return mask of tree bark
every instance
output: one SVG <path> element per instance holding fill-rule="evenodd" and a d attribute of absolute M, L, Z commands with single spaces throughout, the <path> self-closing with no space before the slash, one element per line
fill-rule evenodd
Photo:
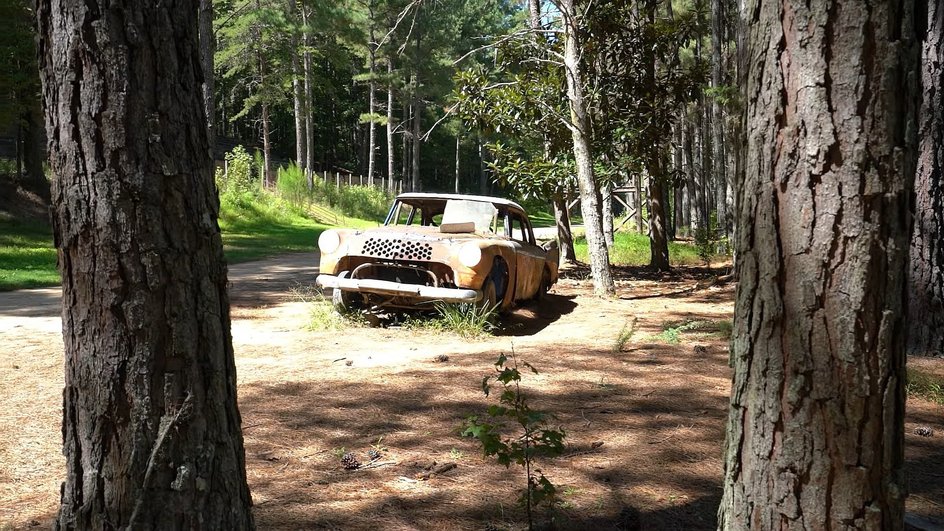
<path fill-rule="evenodd" d="M 731 357 L 734 370 L 725 452 L 724 494 L 719 512 L 720 529 L 902 529 L 905 486 L 902 470 L 905 392 L 905 278 L 910 231 L 909 212 L 915 169 L 915 144 L 918 59 L 912 2 L 894 1 L 870 5 L 864 0 L 839 0 L 831 4 L 793 0 L 777 3 L 749 0 L 742 15 L 750 25 L 745 98 L 747 105 L 747 167 L 738 191 L 738 286 Z"/>
<path fill-rule="evenodd" d="M 944 355 L 944 252 L 944 142 L 944 49 L 942 34 L 944 27 L 944 8 L 938 2 L 928 2 L 927 31 L 923 45 L 922 75 L 923 97 L 919 136 L 921 140 L 916 178 L 916 200 L 909 275 L 909 314 L 908 353 L 915 355 Z"/>
<path fill-rule="evenodd" d="M 115 5 L 91 0 L 65 3 L 38 2 L 39 49 L 52 168 L 57 177 L 53 186 L 53 223 L 63 295 L 62 321 L 65 357 L 62 428 L 66 473 L 56 527 L 62 529 L 251 529 L 253 525 L 236 394 L 236 375 L 231 338 L 226 269 L 217 219 L 218 207 L 202 97 L 196 2 L 176 0 Z"/>
<path fill-rule="evenodd" d="M 588 113 L 586 107 L 577 31 L 577 11 L 573 0 L 561 0 L 560 5 L 564 22 L 564 37 L 565 45 L 564 62 L 570 113 L 570 126 L 577 171 L 577 181 L 581 199 L 581 205 L 594 288 L 594 293 L 600 296 L 608 296 L 615 294 L 615 286 L 611 274 L 607 247 L 605 242 L 598 198 L 598 189 L 593 175 L 591 149 L 589 139 L 590 130 Z"/>

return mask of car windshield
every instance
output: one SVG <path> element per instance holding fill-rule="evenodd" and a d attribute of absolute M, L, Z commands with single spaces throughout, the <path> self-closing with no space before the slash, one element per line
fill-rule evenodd
<path fill-rule="evenodd" d="M 497 215 L 497 208 L 492 204 L 487 202 L 466 200 L 450 199 L 446 203 L 442 219 L 442 224 L 474 223 L 476 232 L 492 232 L 492 227 Z"/>

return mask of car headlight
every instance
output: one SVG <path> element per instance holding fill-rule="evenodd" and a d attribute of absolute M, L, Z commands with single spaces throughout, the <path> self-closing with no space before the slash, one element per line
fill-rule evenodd
<path fill-rule="evenodd" d="M 463 265 L 470 268 L 474 267 L 480 263 L 482 257 L 482 253 L 481 249 L 477 243 L 467 243 L 460 248 L 458 255 L 459 262 Z"/>
<path fill-rule="evenodd" d="M 331 230 L 325 230 L 319 237 L 318 244 L 320 249 L 323 254 L 330 254 L 336 252 L 340 245 L 340 236 L 337 231 Z"/>

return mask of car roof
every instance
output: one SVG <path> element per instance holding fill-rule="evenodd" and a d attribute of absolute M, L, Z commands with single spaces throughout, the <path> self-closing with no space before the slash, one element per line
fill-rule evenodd
<path fill-rule="evenodd" d="M 499 206 L 513 207 L 522 212 L 525 212 L 521 206 L 513 201 L 507 199 L 495 197 L 476 195 L 431 193 L 411 192 L 401 194 L 396 198 L 399 200 L 422 199 L 430 199 L 447 200 L 451 199 L 472 201 L 489 202 Z"/>

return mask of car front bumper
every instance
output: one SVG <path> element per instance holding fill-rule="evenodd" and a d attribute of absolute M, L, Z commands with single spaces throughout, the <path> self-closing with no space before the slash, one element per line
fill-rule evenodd
<path fill-rule="evenodd" d="M 401 297 L 407 298 L 419 301 L 439 301 L 455 303 L 466 303 L 475 302 L 481 298 L 481 294 L 477 290 L 456 288 L 447 288 L 409 284 L 373 279 L 355 279 L 323 274 L 317 277 L 316 284 L 321 287 L 344 291 Z"/>

